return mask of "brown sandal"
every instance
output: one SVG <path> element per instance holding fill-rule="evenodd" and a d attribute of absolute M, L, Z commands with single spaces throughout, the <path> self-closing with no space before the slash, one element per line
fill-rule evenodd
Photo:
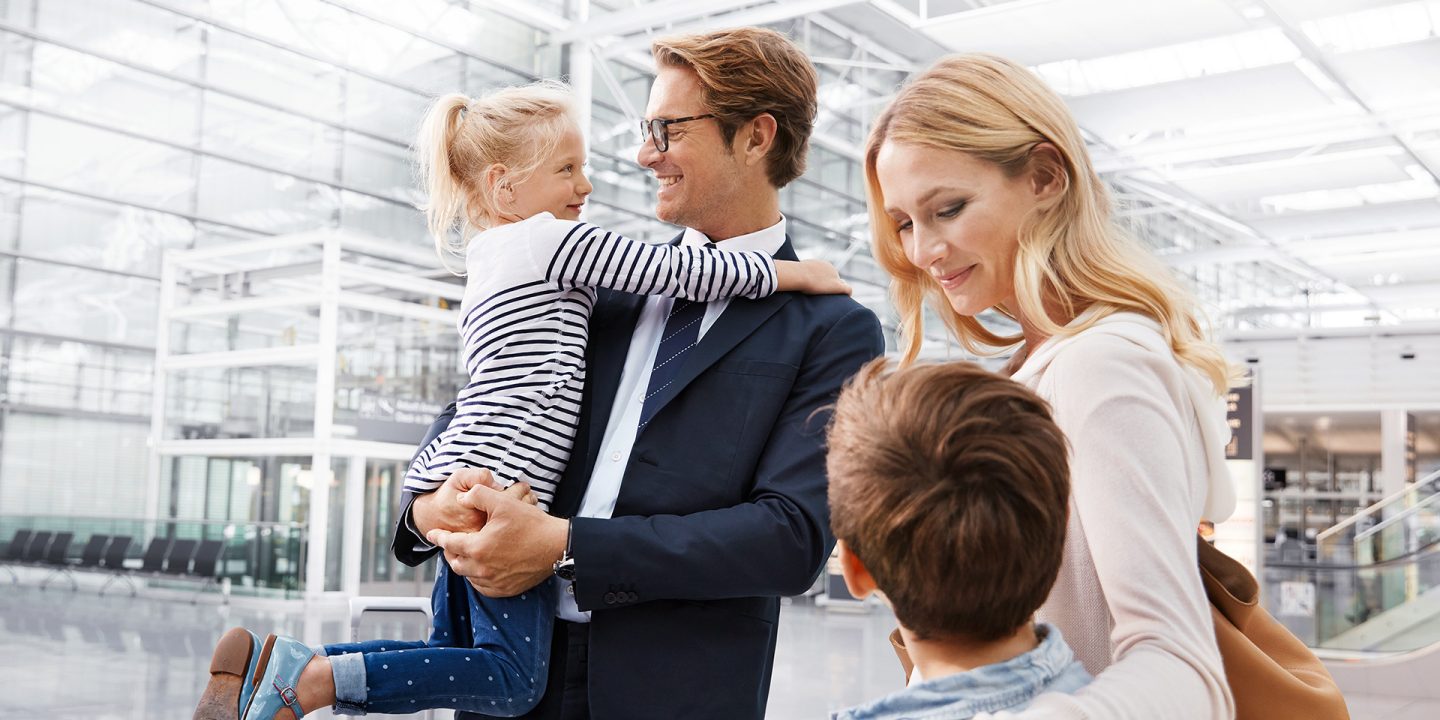
<path fill-rule="evenodd" d="M 214 651 L 210 668 L 211 678 L 193 716 L 194 720 L 240 720 L 250 700 L 257 678 L 263 674 L 264 669 L 255 667 L 257 660 L 266 655 L 263 651 L 258 637 L 245 629 L 236 627 L 229 630 L 221 637 Z"/>

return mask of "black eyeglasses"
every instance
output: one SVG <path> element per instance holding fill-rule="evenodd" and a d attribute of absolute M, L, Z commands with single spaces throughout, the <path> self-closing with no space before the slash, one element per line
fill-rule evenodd
<path fill-rule="evenodd" d="M 647 139 L 652 140 L 657 151 L 663 153 L 668 151 L 669 143 L 668 126 L 692 121 L 715 118 L 714 114 L 706 114 L 695 116 L 672 119 L 661 119 L 641 120 L 641 136 L 642 142 Z"/>

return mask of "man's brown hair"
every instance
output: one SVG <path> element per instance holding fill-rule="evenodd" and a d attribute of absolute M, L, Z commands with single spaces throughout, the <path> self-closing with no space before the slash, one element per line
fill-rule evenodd
<path fill-rule="evenodd" d="M 794 43 L 780 33 L 764 28 L 745 27 L 704 33 L 664 37 L 652 42 L 652 52 L 659 65 L 689 68 L 695 72 L 703 89 L 703 101 L 708 113 L 714 114 L 727 144 L 732 142 L 741 125 L 763 113 L 770 113 L 778 123 L 774 145 L 769 154 L 767 172 L 771 183 L 777 188 L 785 186 L 804 173 L 810 135 L 817 112 L 817 73 L 807 57 Z"/>
<path fill-rule="evenodd" d="M 889 372 L 884 358 L 870 362 L 850 381 L 837 402 L 829 430 L 827 457 L 832 528 L 866 567 L 889 600 L 900 623 L 921 638 L 988 642 L 1007 637 L 1023 625 L 1047 598 L 1061 564 L 1068 513 L 1069 481 L 1066 441 L 1043 400 L 1022 385 L 967 363 L 920 364 Z"/>

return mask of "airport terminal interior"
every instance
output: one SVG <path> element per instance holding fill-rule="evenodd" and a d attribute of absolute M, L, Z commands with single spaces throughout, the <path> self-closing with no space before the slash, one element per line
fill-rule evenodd
<path fill-rule="evenodd" d="M 423 109 L 433 97 L 563 77 L 581 98 L 593 190 L 584 218 L 633 238 L 662 243 L 678 231 L 653 217 L 657 179 L 635 161 L 659 35 L 756 25 L 781 31 L 808 53 L 819 75 L 819 106 L 805 174 L 782 190 L 781 207 L 800 256 L 831 261 L 883 323 L 889 351 L 897 351 L 897 315 L 870 245 L 863 150 L 872 121 L 907 79 L 950 52 L 986 51 L 1019 61 L 1059 92 L 1077 120 L 1121 222 L 1199 296 L 1223 350 L 1251 379 L 1231 392 L 1228 459 L 1240 506 L 1209 538 L 1259 577 L 1264 607 L 1326 662 L 1357 720 L 1440 718 L 1440 304 L 1440 0 L 78 0 L 0 1 L 0 709 L 5 720 L 190 718 L 217 637 L 233 625 L 276 628 L 312 643 L 389 635 L 423 638 L 427 620 L 399 598 L 428 598 L 435 565 L 403 566 L 390 551 L 406 468 L 432 420 L 465 382 L 456 323 L 465 282 L 440 263 L 426 229 L 412 150 Z M 887 638 L 895 620 L 883 602 L 850 597 L 833 560 L 808 592 L 784 599 L 767 718 L 814 719 L 899 689 L 905 681 Z M 999 366 L 1006 358 L 970 355 L 931 318 L 920 356 Z M 1005 333 L 1016 324 L 993 312 L 982 319 Z"/>

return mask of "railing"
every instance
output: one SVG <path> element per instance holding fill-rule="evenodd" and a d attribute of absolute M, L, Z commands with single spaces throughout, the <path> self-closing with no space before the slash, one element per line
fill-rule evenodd
<path fill-rule="evenodd" d="M 1407 652 L 1429 646 L 1440 639 L 1440 548 L 1430 547 L 1396 558 L 1372 563 L 1325 564 L 1268 559 L 1263 567 L 1264 597 L 1267 610 L 1311 647 L 1333 650 L 1379 652 Z"/>
<path fill-rule="evenodd" d="M 1316 540 L 1319 559 L 1324 562 L 1341 564 L 1354 563 L 1359 564 L 1381 562 L 1403 556 L 1440 542 L 1440 471 L 1436 471 L 1372 505 L 1319 534 Z"/>
<path fill-rule="evenodd" d="M 138 567 L 146 549 L 154 538 L 221 540 L 224 544 L 217 568 L 217 579 L 233 594 L 275 597 L 298 597 L 304 592 L 307 527 L 301 523 L 269 522 L 239 522 L 215 520 L 172 518 L 153 520 L 114 516 L 89 516 L 31 515 L 0 515 L 0 543 L 8 543 L 19 529 L 74 533 L 69 559 L 78 560 L 88 538 L 96 533 L 114 536 L 128 536 L 133 539 L 126 560 L 126 565 Z M 152 579 L 157 584 L 164 580 Z"/>

